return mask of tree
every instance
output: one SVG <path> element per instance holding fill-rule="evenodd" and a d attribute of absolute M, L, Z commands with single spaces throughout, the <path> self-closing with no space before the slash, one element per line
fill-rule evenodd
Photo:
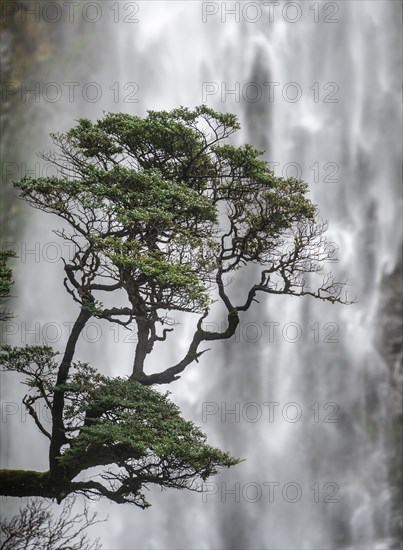
<path fill-rule="evenodd" d="M 30 499 L 25 507 L 20 509 L 20 514 L 10 519 L 0 517 L 0 550 L 39 550 L 96 550 L 100 548 L 99 541 L 90 542 L 85 532 L 87 528 L 101 522 L 96 519 L 97 513 L 89 514 L 87 505 L 84 505 L 83 513 L 71 514 L 75 501 L 74 497 L 65 501 L 59 517 L 53 517 L 49 504 L 45 504 L 42 499 Z"/>
<path fill-rule="evenodd" d="M 105 496 L 116 502 L 131 502 L 142 507 L 148 506 L 141 489 L 153 483 L 165 487 L 197 489 L 196 482 L 239 462 L 220 450 L 209 447 L 201 430 L 181 418 L 178 408 L 150 385 L 171 383 L 207 350 L 200 350 L 201 343 L 232 338 L 239 323 L 240 313 L 249 309 L 259 293 L 311 297 L 330 302 L 347 302 L 342 294 L 344 283 L 339 283 L 329 274 L 323 274 L 323 265 L 330 255 L 324 235 L 327 226 L 319 221 L 316 208 L 306 196 L 307 184 L 297 179 L 276 177 L 261 157 L 262 152 L 247 144 L 238 148 L 227 141 L 240 127 L 235 115 L 218 113 L 203 105 L 192 111 L 183 107 L 167 112 L 150 111 L 145 119 L 125 114 L 107 114 L 95 123 L 83 118 L 68 133 L 52 135 L 57 151 L 41 156 L 59 169 L 58 177 L 24 178 L 16 184 L 25 200 L 35 208 L 57 215 L 66 223 L 56 234 L 74 244 L 74 256 L 64 262 L 64 286 L 80 309 L 61 359 L 46 345 L 21 348 L 3 347 L 2 359 L 5 370 L 23 373 L 32 392 L 23 400 L 41 433 L 50 440 L 48 472 L 0 471 L 2 494 L 18 496 L 39 495 L 53 497 L 60 501 L 71 492 Z M 88 320 L 93 317 L 126 326 L 135 324 L 137 336 L 132 370 L 125 377 L 107 378 L 90 366 L 74 359 L 77 341 Z M 184 357 L 174 365 L 166 365 L 159 373 L 146 373 L 146 360 L 156 343 L 166 341 L 172 326 L 171 311 L 196 316 L 194 333 Z M 235 302 L 225 278 L 248 269 L 258 275 L 239 304 Z M 206 331 L 203 324 L 214 304 L 225 309 L 228 327 L 222 332 Z M 39 400 L 51 411 L 52 425 L 47 429 L 36 415 L 34 404 Z M 78 475 L 97 466 L 110 468 L 99 472 L 97 480 L 77 481 Z M 104 307 L 103 300 L 120 302 L 123 290 L 127 304 Z M 318 274 L 324 278 L 313 290 L 311 279 Z"/>

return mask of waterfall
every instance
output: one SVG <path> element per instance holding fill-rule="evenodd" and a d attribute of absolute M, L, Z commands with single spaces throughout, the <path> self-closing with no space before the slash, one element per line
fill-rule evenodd
<path fill-rule="evenodd" d="M 357 296 L 358 303 L 349 306 L 333 305 L 307 298 L 265 297 L 242 317 L 239 331 L 232 341 L 217 344 L 169 388 L 185 417 L 202 426 L 212 443 L 247 461 L 212 479 L 206 494 L 151 490 L 151 508 L 145 511 L 100 501 L 91 506 L 110 515 L 109 522 L 96 528 L 104 548 L 139 549 L 351 549 L 364 548 L 382 550 L 397 548 L 391 534 L 391 491 L 387 460 L 391 453 L 390 422 L 390 374 L 384 359 L 375 347 L 383 276 L 396 268 L 400 244 L 397 175 L 400 169 L 399 93 L 401 7 L 395 2 L 354 1 L 346 2 L 248 2 L 138 2 L 138 23 L 125 22 L 123 11 L 115 23 L 112 2 L 102 2 L 104 18 L 98 23 L 84 25 L 83 35 L 101 28 L 77 76 L 68 24 L 64 29 L 66 71 L 56 64 L 46 81 L 98 82 L 103 92 L 102 102 L 88 102 L 81 97 L 72 103 L 65 96 L 56 104 L 32 106 L 47 113 L 38 142 L 32 143 L 29 155 L 46 148 L 44 134 L 67 128 L 80 116 L 101 117 L 103 110 L 145 115 L 147 109 L 168 109 L 183 105 L 191 108 L 203 102 L 215 109 L 237 113 L 242 125 L 236 144 L 249 142 L 263 150 L 277 175 L 299 176 L 310 184 L 310 196 L 329 225 L 328 237 L 336 253 L 328 268 L 340 278 L 348 277 L 350 297 Z M 73 318 L 74 306 L 62 292 L 61 263 L 19 264 L 16 307 L 22 320 L 67 322 Z M 133 347 L 102 324 L 102 341 L 80 343 L 80 359 L 92 361 L 107 374 L 128 375 Z M 17 420 L 11 429 L 21 434 L 11 451 L 15 467 L 46 468 L 46 453 L 26 425 L 21 429 Z M 173 362 L 187 347 L 195 319 L 178 318 L 182 323 L 151 359 L 152 366 Z M 24 239 L 29 242 L 56 241 L 49 231 L 58 225 L 57 220 L 31 212 Z M 250 280 L 236 280 L 236 292 L 242 298 Z M 25 445 L 39 450 L 25 455 L 17 450 Z M 222 323 L 219 313 L 210 322 Z M 56 348 L 63 349 L 64 333 Z M 50 285 L 42 285 L 45 271 Z"/>

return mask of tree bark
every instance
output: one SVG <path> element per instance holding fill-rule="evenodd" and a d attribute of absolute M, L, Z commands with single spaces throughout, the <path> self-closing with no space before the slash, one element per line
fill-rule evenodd
<path fill-rule="evenodd" d="M 52 423 L 52 435 L 49 453 L 49 460 L 51 472 L 56 478 L 60 476 L 60 469 L 57 458 L 59 457 L 61 448 L 65 442 L 65 436 L 63 419 L 64 401 L 64 391 L 59 390 L 55 390 L 53 402 Z M 78 339 L 86 323 L 92 315 L 86 309 L 82 308 L 78 317 L 74 325 L 67 344 L 63 359 L 59 368 L 57 380 L 57 386 L 66 382 Z"/>
<path fill-rule="evenodd" d="M 0 469 L 0 492 L 2 496 L 21 497 L 39 496 L 46 498 L 57 498 L 61 500 L 69 493 L 68 489 L 70 482 L 66 480 L 62 483 L 59 482 L 56 486 L 50 483 L 50 479 L 49 472 L 42 472 L 26 470 L 10 470 Z"/>

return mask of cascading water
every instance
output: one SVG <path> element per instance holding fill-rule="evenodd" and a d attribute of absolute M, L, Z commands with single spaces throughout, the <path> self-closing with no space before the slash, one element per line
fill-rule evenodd
<path fill-rule="evenodd" d="M 393 2 L 319 2 L 253 3 L 248 12 L 238 2 L 239 20 L 224 12 L 236 3 L 177 2 L 139 2 L 138 24 L 102 22 L 108 41 L 98 43 L 97 52 L 89 52 L 88 66 L 97 68 L 87 80 L 101 83 L 105 101 L 97 103 L 63 101 L 50 111 L 45 130 L 66 129 L 77 116 L 100 117 L 103 109 L 141 115 L 148 109 L 168 109 L 181 105 L 192 107 L 204 101 L 213 108 L 238 113 L 243 129 L 236 140 L 263 148 L 277 175 L 298 175 L 310 183 L 311 198 L 329 224 L 329 236 L 340 260 L 328 265 L 340 277 L 347 276 L 359 303 L 351 306 L 332 306 L 312 300 L 275 297 L 264 299 L 243 317 L 237 339 L 217 345 L 169 388 L 186 417 L 202 425 L 212 443 L 248 460 L 213 480 L 206 495 L 152 489 L 152 508 L 146 511 L 101 502 L 93 506 L 111 514 L 107 524 L 98 528 L 105 548 L 284 549 L 398 549 L 391 535 L 391 490 L 388 478 L 388 455 L 393 452 L 388 434 L 389 372 L 374 345 L 382 276 L 395 268 L 401 236 L 396 229 L 399 212 L 395 182 L 400 162 L 398 112 L 400 8 Z M 62 293 L 60 269 L 52 278 L 53 312 L 38 294 L 50 290 L 39 287 L 34 300 L 19 282 L 20 318 L 70 321 L 74 307 Z M 109 374 L 128 375 L 133 345 L 113 342 L 112 333 L 104 330 L 102 341 L 91 345 L 82 341 L 79 353 Z M 194 320 L 181 319 L 182 325 L 157 351 L 150 364 L 172 364 L 187 347 Z M 47 468 L 38 451 L 34 465 L 20 454 L 16 467 Z M 46 242 L 56 219 L 39 226 L 36 240 Z M 134 88 L 123 88 L 131 82 L 139 85 L 138 103 L 123 101 Z M 75 69 L 70 65 L 68 75 L 47 75 L 48 81 L 74 79 Z M 38 282 L 53 266 L 44 262 L 36 266 Z M 248 280 L 231 283 L 241 298 L 247 290 Z M 35 214 L 28 223 L 27 234 L 32 236 L 33 223 L 41 219 Z M 27 267 L 22 264 L 18 281 L 27 281 Z M 207 402 L 216 413 L 203 418 Z M 120 98 L 115 95 L 114 83 L 119 82 Z M 209 321 L 221 324 L 219 313 Z M 202 98 L 202 90 L 215 91 Z M 292 502 L 299 487 L 301 496 Z M 64 40 L 69 44 L 68 27 Z"/>

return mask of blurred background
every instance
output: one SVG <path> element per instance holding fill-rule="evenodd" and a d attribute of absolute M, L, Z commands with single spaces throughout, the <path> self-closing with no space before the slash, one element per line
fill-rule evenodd
<path fill-rule="evenodd" d="M 2 131 L 1 246 L 16 249 L 14 298 L 11 305 L 16 317 L 2 327 L 2 341 L 16 345 L 47 343 L 62 352 L 76 308 L 64 291 L 62 255 L 68 257 L 69 250 L 51 231 L 61 226 L 58 218 L 30 209 L 15 197 L 11 182 L 26 174 L 40 176 L 55 172 L 35 155 L 51 148 L 50 132 L 65 131 L 80 117 L 99 118 L 107 111 L 144 116 L 147 111 L 205 104 L 217 110 L 238 114 L 242 127 L 235 140 L 262 148 L 276 175 L 300 177 L 309 183 L 310 197 L 329 224 L 328 237 L 334 250 L 328 269 L 342 279 L 348 277 L 350 297 L 359 300 L 355 305 L 344 306 L 271 296 L 245 314 L 235 339 L 217 344 L 168 389 L 186 417 L 202 427 L 211 443 L 246 461 L 209 481 L 205 494 L 151 490 L 149 510 L 98 501 L 89 505 L 110 519 L 92 530 L 106 549 L 350 549 L 387 550 L 401 548 L 401 437 L 402 433 L 401 304 L 401 3 L 377 0 L 268 2 L 146 1 L 133 2 L 1 1 L 1 41 Z M 15 377 L 2 374 L 1 468 L 47 469 L 47 446 L 23 410 L 10 404 L 19 403 L 24 390 Z M 80 343 L 77 355 L 109 375 L 129 375 L 134 336 L 99 323 L 90 327 Z M 154 366 L 171 364 L 186 350 L 195 320 L 178 317 L 175 333 L 153 355 Z M 13 514 L 19 509 L 20 499 L 2 499 L 2 513 Z M 249 281 L 238 278 L 231 283 L 242 297 Z M 225 320 L 217 316 L 208 320 L 219 325 Z"/>

